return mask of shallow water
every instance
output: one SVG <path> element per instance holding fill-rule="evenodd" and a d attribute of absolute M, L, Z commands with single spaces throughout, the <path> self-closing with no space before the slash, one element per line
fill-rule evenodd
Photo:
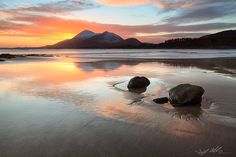
<path fill-rule="evenodd" d="M 94 156 L 169 156 L 199 156 L 199 150 L 210 149 L 219 146 L 225 152 L 224 156 L 235 156 L 236 126 L 236 100 L 235 96 L 236 86 L 236 80 L 235 73 L 228 73 L 220 72 L 214 69 L 195 66 L 185 66 L 168 63 L 116 60 L 118 61 L 106 61 L 66 57 L 55 57 L 49 60 L 31 61 L 9 61 L 0 63 L 0 156 L 6 157 L 57 156 Z M 154 98 L 168 95 L 169 89 L 180 83 L 191 83 L 204 86 L 205 92 L 201 107 L 174 108 L 169 104 L 159 105 L 152 102 Z M 145 92 L 140 94 L 128 92 L 126 88 L 127 82 L 130 78 L 137 75 L 142 75 L 150 78 L 151 84 Z M 223 155 L 218 152 L 211 153 L 207 152 L 206 156 Z"/>

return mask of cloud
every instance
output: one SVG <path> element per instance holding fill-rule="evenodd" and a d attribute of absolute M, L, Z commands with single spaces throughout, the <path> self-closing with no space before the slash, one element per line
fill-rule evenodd
<path fill-rule="evenodd" d="M 112 6 L 131 6 L 147 4 L 152 4 L 158 7 L 163 8 L 177 8 L 175 9 L 184 8 L 190 8 L 203 6 L 215 4 L 222 3 L 220 4 L 228 3 L 232 3 L 235 1 L 233 0 L 226 0 L 228 1 L 222 0 L 184 0 L 97 0 L 97 2 L 105 5 Z"/>
<path fill-rule="evenodd" d="M 203 32 L 194 33 L 188 32 L 190 33 L 169 33 L 161 35 L 160 36 L 164 38 L 170 39 L 171 37 L 171 39 L 176 38 L 190 38 L 199 37 L 210 34 L 208 33 L 201 33 Z M 155 37 L 154 35 L 153 37 Z"/>
<path fill-rule="evenodd" d="M 235 10 L 236 4 L 236 3 L 223 2 L 225 3 L 223 4 L 221 0 L 221 2 L 216 0 L 216 2 L 211 4 L 205 3 L 207 2 L 196 3 L 196 7 L 191 9 L 188 9 L 184 10 L 180 13 L 167 19 L 166 18 L 166 22 L 173 22 L 180 23 L 202 21 L 211 20 L 217 18 L 224 17 L 224 16 L 236 14 L 236 8 Z M 210 0 L 207 1 L 210 2 Z"/>
<path fill-rule="evenodd" d="M 3 8 L 7 7 L 5 6 L 7 5 L 2 2 L 0 2 L 0 9 Z"/>
<path fill-rule="evenodd" d="M 98 0 L 99 3 L 110 6 L 128 6 L 141 5 L 145 4 L 150 3 L 150 0 Z"/>
<path fill-rule="evenodd" d="M 158 8 L 158 14 L 163 13 L 167 15 L 171 12 L 176 11 L 171 17 L 166 20 L 168 22 L 176 22 L 180 20 L 184 22 L 187 21 L 206 20 L 210 20 L 210 19 L 222 17 L 227 15 L 236 13 L 236 1 L 234 0 L 226 0 L 228 1 L 222 0 L 190 0 L 192 1 L 186 0 L 123 0 L 125 1 L 119 0 L 96 0 L 100 3 L 104 5 L 113 6 L 133 6 L 146 4 L 150 4 L 157 7 Z"/>
<path fill-rule="evenodd" d="M 192 2 L 190 2 L 186 0 L 97 0 L 99 3 L 110 6 L 134 6 L 138 5 L 151 4 L 160 8 L 169 8 L 167 9 L 174 8 L 187 8 L 192 6 Z"/>
<path fill-rule="evenodd" d="M 99 6 L 87 0 L 62 0 L 60 1 L 45 3 L 41 3 L 36 5 L 23 7 L 24 6 L 13 8 L 8 9 L 8 11 L 15 12 L 26 12 L 51 13 L 61 13 L 75 11 L 87 9 L 89 9 L 94 8 Z M 3 11 L 7 11 L 7 5 L 6 7 L 5 5 L 4 10 L 2 8 L 2 12 Z"/>

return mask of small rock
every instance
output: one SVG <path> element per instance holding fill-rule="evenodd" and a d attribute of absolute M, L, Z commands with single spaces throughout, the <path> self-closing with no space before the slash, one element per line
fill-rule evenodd
<path fill-rule="evenodd" d="M 133 78 L 129 81 L 127 88 L 130 89 L 134 89 L 147 88 L 148 85 L 149 87 L 150 81 L 145 77 L 141 77 L 137 76 Z"/>
<path fill-rule="evenodd" d="M 161 104 L 168 103 L 169 99 L 166 97 L 163 97 L 159 98 L 152 100 L 156 103 Z"/>
<path fill-rule="evenodd" d="M 204 93 L 204 89 L 202 87 L 194 85 L 188 84 L 181 84 L 173 88 L 169 91 L 169 99 L 170 103 L 174 106 L 192 105 L 195 105 L 200 104 L 202 100 L 202 96 Z"/>
<path fill-rule="evenodd" d="M 0 54 L 0 58 L 9 59 L 16 58 L 16 56 L 11 54 Z"/>

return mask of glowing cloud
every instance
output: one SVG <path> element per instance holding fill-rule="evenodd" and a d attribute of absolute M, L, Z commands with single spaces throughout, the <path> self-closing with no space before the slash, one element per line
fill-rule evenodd
<path fill-rule="evenodd" d="M 140 5 L 145 4 L 150 2 L 150 0 L 124 0 L 126 1 L 118 0 L 98 0 L 98 2 L 101 2 L 99 3 L 111 6 L 127 6 Z"/>
<path fill-rule="evenodd" d="M 185 0 L 178 0 L 180 1 L 172 0 L 127 0 L 123 1 L 119 0 L 98 0 L 98 2 L 99 2 L 106 5 L 113 6 L 130 6 L 139 5 L 148 4 L 152 4 L 160 8 L 178 8 L 176 7 L 185 8 L 192 7 L 193 3 Z"/>

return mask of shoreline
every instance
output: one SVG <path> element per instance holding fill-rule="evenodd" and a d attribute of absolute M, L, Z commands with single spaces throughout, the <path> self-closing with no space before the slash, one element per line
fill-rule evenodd
<path fill-rule="evenodd" d="M 74 57 L 72 56 L 68 58 L 75 58 L 92 59 L 97 59 L 113 61 L 121 61 L 123 60 L 130 61 L 128 60 L 133 61 L 131 60 L 147 62 L 150 61 L 175 61 L 180 60 L 184 61 L 189 60 L 193 61 L 206 60 L 212 60 L 210 61 L 217 60 L 225 60 L 229 59 L 232 60 L 232 59 L 236 60 L 236 57 L 216 57 L 200 57 L 198 58 L 194 57 L 184 58 L 186 57 L 180 58 L 167 58 L 169 57 L 163 58 L 154 58 L 156 57 L 150 58 L 145 58 L 125 57 L 114 57 L 116 56 L 110 57 L 90 57 L 78 56 Z M 67 57 L 67 55 L 47 54 L 39 54 L 41 53 L 35 54 L 23 54 L 5 53 L 0 53 L 0 59 L 10 59 L 19 58 L 36 57 L 48 57 L 63 56 Z M 10 55 L 5 57 L 4 55 Z"/>

